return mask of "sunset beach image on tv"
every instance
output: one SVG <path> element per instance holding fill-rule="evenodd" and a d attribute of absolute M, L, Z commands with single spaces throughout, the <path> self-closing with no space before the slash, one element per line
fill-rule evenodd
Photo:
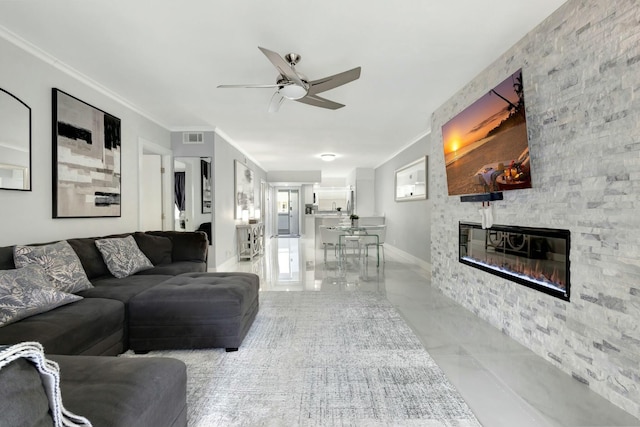
<path fill-rule="evenodd" d="M 529 162 L 529 153 L 522 74 L 520 69 L 448 122 L 442 128 L 448 191 L 448 195 L 468 195 L 527 188 L 531 188 L 531 180 Z"/>

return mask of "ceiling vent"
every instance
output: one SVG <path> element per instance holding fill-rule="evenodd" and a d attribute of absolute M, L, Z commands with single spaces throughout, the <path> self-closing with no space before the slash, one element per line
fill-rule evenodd
<path fill-rule="evenodd" d="M 183 135 L 183 144 L 203 144 L 203 133 L 201 132 L 184 132 Z"/>

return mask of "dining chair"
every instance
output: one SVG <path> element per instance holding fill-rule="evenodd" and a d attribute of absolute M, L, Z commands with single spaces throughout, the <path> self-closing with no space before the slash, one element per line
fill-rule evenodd
<path fill-rule="evenodd" d="M 360 259 L 362 252 L 361 240 L 361 236 L 365 232 L 361 230 L 349 230 L 349 232 L 343 235 L 343 240 L 344 244 L 342 249 L 343 251 L 344 258 L 346 261 L 347 251 L 350 247 L 353 248 L 353 253 L 355 256 L 357 248 L 358 253 L 358 259 Z"/>
<path fill-rule="evenodd" d="M 319 226 L 323 248 L 324 246 L 324 260 L 326 264 L 327 258 L 327 247 L 334 247 L 334 255 L 338 258 L 338 251 L 340 244 L 340 238 L 341 232 L 333 228 L 325 226 Z"/>
<path fill-rule="evenodd" d="M 385 261 L 384 248 L 384 244 L 386 236 L 386 225 L 379 225 L 377 226 L 370 226 L 366 227 L 367 235 L 372 236 L 378 235 L 377 240 L 368 239 L 364 242 L 365 250 L 365 257 L 368 257 L 368 250 L 370 246 L 377 246 L 378 256 L 379 260 L 379 252 L 382 248 L 382 252 L 383 264 Z"/>

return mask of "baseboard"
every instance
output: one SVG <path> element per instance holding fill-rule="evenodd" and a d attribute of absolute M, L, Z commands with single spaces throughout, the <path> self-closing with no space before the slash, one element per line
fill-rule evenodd
<path fill-rule="evenodd" d="M 389 255 L 395 258 L 399 259 L 404 262 L 414 264 L 423 269 L 429 274 L 431 273 L 431 263 L 416 257 L 413 255 L 389 244 L 385 241 L 384 246 L 385 255 Z"/>
<path fill-rule="evenodd" d="M 235 255 L 225 261 L 221 264 L 215 267 L 209 267 L 207 271 L 209 272 L 228 271 L 234 271 L 236 270 L 236 266 L 238 262 L 236 257 Z"/>

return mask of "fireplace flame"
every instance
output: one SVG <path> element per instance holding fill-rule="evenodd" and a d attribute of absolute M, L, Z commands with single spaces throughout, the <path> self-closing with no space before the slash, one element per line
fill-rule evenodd
<path fill-rule="evenodd" d="M 553 267 L 550 271 L 546 271 L 538 259 L 533 267 L 526 263 L 522 262 L 520 258 L 516 258 L 512 263 L 500 257 L 487 254 L 487 259 L 483 261 L 470 257 L 466 257 L 467 259 L 477 263 L 486 265 L 491 268 L 514 276 L 518 276 L 527 280 L 539 283 L 556 288 L 561 290 L 566 291 L 566 286 L 562 274 L 559 273 L 557 267 Z"/>

